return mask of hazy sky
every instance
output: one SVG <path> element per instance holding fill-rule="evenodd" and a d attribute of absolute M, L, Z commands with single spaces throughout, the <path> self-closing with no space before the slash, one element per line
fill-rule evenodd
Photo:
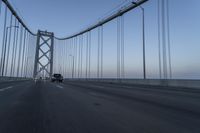
<path fill-rule="evenodd" d="M 74 33 L 75 33 L 93 23 L 106 13 L 117 6 L 125 0 L 9 0 L 23 17 L 23 19 L 33 32 L 37 32 L 38 29 L 54 32 L 57 37 L 65 37 Z M 200 7 L 199 9 L 200 1 L 198 0 L 191 0 L 189 5 L 187 0 L 169 0 L 170 4 L 170 25 L 172 62 L 173 78 L 200 78 L 200 63 L 199 59 L 200 55 L 200 37 L 199 39 L 200 31 Z M 125 55 L 126 73 L 127 77 L 142 77 L 142 50 L 141 21 L 141 9 L 136 9 L 124 15 L 125 19 Z M 157 0 L 150 0 L 142 6 L 145 8 L 146 39 L 147 69 L 147 76 L 151 78 L 158 78 L 158 61 L 157 16 Z M 113 76 L 116 75 L 116 52 L 110 55 L 110 51 L 116 51 L 116 20 L 104 26 L 104 46 L 105 44 L 104 53 L 105 63 L 104 67 L 106 72 Z M 95 57 L 91 59 L 96 61 L 96 56 L 95 31 L 92 40 L 94 44 L 93 50 L 92 52 Z M 93 65 L 92 69 L 95 69 L 95 64 L 91 64 Z"/>
<path fill-rule="evenodd" d="M 93 23 L 106 13 L 112 9 L 117 6 L 125 0 L 9 0 L 18 10 L 26 22 L 29 27 L 34 31 L 35 31 L 36 33 L 37 29 L 52 31 L 58 36 L 61 37 L 69 35 L 80 30 Z"/>

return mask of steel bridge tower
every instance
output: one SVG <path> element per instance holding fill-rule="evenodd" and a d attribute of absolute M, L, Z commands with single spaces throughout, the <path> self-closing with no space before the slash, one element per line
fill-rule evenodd
<path fill-rule="evenodd" d="M 33 76 L 34 78 L 39 77 L 47 77 L 51 78 L 53 70 L 53 57 L 54 39 L 54 33 L 45 31 L 41 31 L 39 30 L 37 34 L 36 51 L 35 58 L 34 71 Z"/>

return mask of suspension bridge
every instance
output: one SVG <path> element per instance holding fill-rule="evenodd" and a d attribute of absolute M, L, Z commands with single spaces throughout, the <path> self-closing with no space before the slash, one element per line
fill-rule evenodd
<path fill-rule="evenodd" d="M 187 62 L 183 63 L 178 61 L 185 61 L 186 57 L 178 58 L 175 62 L 173 44 L 178 42 L 183 45 L 184 38 L 176 37 L 173 32 L 178 29 L 172 29 L 171 26 L 170 6 L 175 5 L 176 1 L 168 0 L 149 0 L 127 1 L 117 8 L 96 22 L 80 31 L 69 36 L 61 38 L 51 31 L 39 30 L 35 33 L 30 29 L 13 6 L 8 0 L 0 0 L 0 111 L 0 133 L 104 133 L 194 133 L 199 133 L 200 113 L 200 75 L 197 68 L 199 67 L 196 62 L 190 67 Z M 199 58 L 197 47 L 192 39 L 198 40 L 197 36 L 190 36 L 188 30 L 185 37 L 185 42 L 191 41 L 189 46 L 195 49 L 188 54 L 194 54 L 190 60 Z M 53 74 L 61 74 L 63 77 L 63 83 L 55 83 L 51 82 Z M 127 29 L 128 22 L 127 18 L 136 13 L 138 16 L 135 25 L 131 24 Z M 190 73 L 185 69 L 181 68 L 185 65 L 196 71 Z M 151 16 L 148 12 L 149 5 L 153 7 L 154 14 Z M 132 46 L 136 40 L 138 47 L 137 51 L 133 51 Z M 108 26 L 109 24 L 113 26 L 112 33 Z M 129 30 L 133 30 L 134 34 L 126 33 Z M 173 66 L 178 66 L 181 65 L 180 69 Z M 185 51 L 189 52 L 189 48 Z M 178 51 L 174 52 L 178 55 Z"/>

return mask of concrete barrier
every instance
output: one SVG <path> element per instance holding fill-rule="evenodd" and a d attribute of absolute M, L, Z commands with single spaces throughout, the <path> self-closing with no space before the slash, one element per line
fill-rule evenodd
<path fill-rule="evenodd" d="M 10 77 L 0 77 L 0 83 L 4 82 L 8 82 L 19 81 L 23 81 L 30 80 L 30 78 L 24 78 Z"/>

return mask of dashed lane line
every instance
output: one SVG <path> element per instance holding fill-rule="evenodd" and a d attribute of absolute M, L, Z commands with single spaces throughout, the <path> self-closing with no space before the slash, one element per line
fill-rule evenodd
<path fill-rule="evenodd" d="M 2 92 L 9 89 L 13 88 L 13 86 L 11 86 L 4 88 L 0 89 L 0 92 Z"/>
<path fill-rule="evenodd" d="M 61 89 L 63 89 L 63 87 L 59 85 L 57 85 L 55 86 Z"/>

